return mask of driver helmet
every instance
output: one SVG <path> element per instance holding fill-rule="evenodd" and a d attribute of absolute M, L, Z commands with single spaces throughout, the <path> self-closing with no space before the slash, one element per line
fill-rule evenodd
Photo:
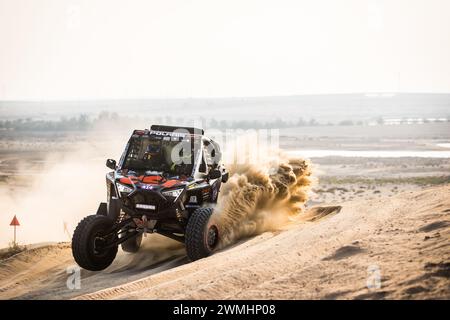
<path fill-rule="evenodd" d="M 159 141 L 150 141 L 150 142 L 146 149 L 145 155 L 148 159 L 155 156 L 159 155 L 161 150 L 161 146 Z"/>

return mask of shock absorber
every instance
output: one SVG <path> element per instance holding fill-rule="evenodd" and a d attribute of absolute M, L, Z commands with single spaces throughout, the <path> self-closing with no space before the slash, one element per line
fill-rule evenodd
<path fill-rule="evenodd" d="M 142 219 L 143 231 L 144 238 L 145 237 L 147 237 L 148 222 L 147 217 L 146 215 L 143 215 L 141 219 Z"/>

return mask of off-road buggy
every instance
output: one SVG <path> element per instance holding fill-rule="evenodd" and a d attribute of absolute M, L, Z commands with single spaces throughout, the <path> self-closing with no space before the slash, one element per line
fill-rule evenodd
<path fill-rule="evenodd" d="M 208 256 L 217 246 L 219 239 L 219 229 L 213 218 L 213 205 L 217 200 L 221 184 L 228 180 L 228 173 L 221 163 L 221 152 L 218 144 L 205 136 L 203 130 L 194 128 L 153 125 L 150 130 L 134 130 L 118 163 L 114 160 L 108 159 L 105 166 L 115 171 L 106 174 L 107 202 L 100 203 L 96 214 L 85 217 L 75 229 L 72 241 L 72 251 L 76 262 L 83 268 L 94 271 L 103 270 L 111 264 L 116 256 L 119 244 L 125 252 L 138 252 L 144 234 L 149 233 L 157 233 L 185 243 L 187 254 L 191 261 Z"/>

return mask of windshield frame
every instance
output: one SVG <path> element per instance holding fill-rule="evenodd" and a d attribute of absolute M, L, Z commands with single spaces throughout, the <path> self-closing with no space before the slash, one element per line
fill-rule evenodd
<path fill-rule="evenodd" d="M 161 143 L 163 143 L 165 137 L 170 137 L 170 142 L 183 143 L 184 139 L 189 139 L 189 143 L 191 144 L 191 150 L 192 154 L 191 158 L 192 164 L 191 163 L 192 169 L 189 173 L 189 176 L 194 177 L 198 169 L 199 163 L 199 157 L 201 156 L 202 146 L 202 136 L 194 134 L 184 134 L 168 132 L 161 132 L 147 131 L 143 134 L 133 134 L 128 141 L 125 149 L 122 155 L 118 164 L 117 170 L 119 171 L 126 170 L 142 172 L 150 171 L 161 172 L 164 174 L 173 174 L 166 170 L 142 169 L 133 168 L 129 168 L 125 167 L 125 164 L 129 155 L 131 151 L 131 146 L 135 139 L 141 139 L 145 138 L 150 139 L 162 136 L 161 138 L 153 139 L 156 140 L 161 140 Z M 172 141 L 173 136 L 179 138 L 179 141 Z M 178 173 L 173 175 L 179 175 Z"/>

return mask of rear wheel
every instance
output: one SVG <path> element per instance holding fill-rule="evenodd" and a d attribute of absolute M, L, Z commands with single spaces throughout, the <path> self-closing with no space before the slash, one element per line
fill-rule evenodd
<path fill-rule="evenodd" d="M 130 253 L 134 253 L 138 251 L 141 245 L 142 241 L 142 234 L 140 234 L 136 236 L 129 239 L 122 243 L 121 242 L 121 247 L 123 251 Z"/>
<path fill-rule="evenodd" d="M 212 208 L 200 208 L 195 210 L 191 216 L 186 227 L 185 238 L 186 249 L 189 259 L 193 261 L 209 256 L 217 246 L 219 239 L 219 234 L 217 225 L 214 222 L 212 218 L 213 210 Z"/>
<path fill-rule="evenodd" d="M 99 215 L 91 215 L 80 221 L 74 232 L 72 240 L 72 252 L 75 260 L 79 266 L 85 269 L 93 271 L 97 271 L 105 269 L 112 263 L 116 256 L 118 249 L 118 245 L 109 246 L 107 245 L 117 240 L 117 234 L 111 234 L 110 231 L 114 224 L 113 220 L 105 216 Z"/>

